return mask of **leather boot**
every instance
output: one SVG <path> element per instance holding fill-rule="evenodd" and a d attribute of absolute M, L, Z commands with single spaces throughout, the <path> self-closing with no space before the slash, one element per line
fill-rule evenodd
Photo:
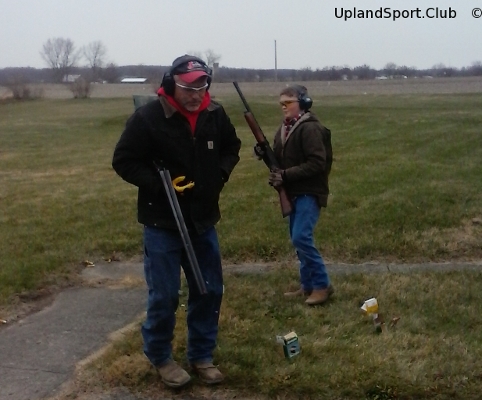
<path fill-rule="evenodd" d="M 207 384 L 214 384 L 222 382 L 224 379 L 223 375 L 216 366 L 209 362 L 205 362 L 203 363 L 195 363 L 191 365 L 193 371 L 197 374 L 201 381 Z"/>
<path fill-rule="evenodd" d="M 174 388 L 178 388 L 188 383 L 191 379 L 190 375 L 181 367 L 173 360 L 169 360 L 163 365 L 156 368 L 160 376 L 163 383 L 170 387 Z"/>
<path fill-rule="evenodd" d="M 284 295 L 286 297 L 300 297 L 304 296 L 306 297 L 310 295 L 311 293 L 311 291 L 305 291 L 304 289 L 300 288 L 298 289 L 293 291 L 285 292 Z"/>
<path fill-rule="evenodd" d="M 324 289 L 314 289 L 311 294 L 306 300 L 305 303 L 309 305 L 317 305 L 325 303 L 330 297 L 334 292 L 334 290 L 332 286 L 331 285 Z"/>

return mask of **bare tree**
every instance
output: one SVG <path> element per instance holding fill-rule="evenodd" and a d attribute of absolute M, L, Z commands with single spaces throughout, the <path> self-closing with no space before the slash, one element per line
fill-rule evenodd
<path fill-rule="evenodd" d="M 393 77 L 396 73 L 397 69 L 397 65 L 396 64 L 392 62 L 388 62 L 385 66 L 384 69 L 385 75 L 388 77 L 393 78 Z"/>
<path fill-rule="evenodd" d="M 197 57 L 204 60 L 204 58 L 201 52 L 195 51 L 190 51 L 186 54 L 190 54 L 189 55 Z"/>
<path fill-rule="evenodd" d="M 76 51 L 74 43 L 72 40 L 64 38 L 51 38 L 43 46 L 42 50 L 40 53 L 41 56 L 51 69 L 55 80 L 56 81 L 61 83 L 65 75 L 69 74 L 70 70 L 75 66 L 80 56 L 79 51 Z"/>
<path fill-rule="evenodd" d="M 205 51 L 205 58 L 208 65 L 209 66 L 212 68 L 216 62 L 217 63 L 220 60 L 221 56 L 217 54 L 215 54 L 213 50 L 209 49 Z"/>
<path fill-rule="evenodd" d="M 302 81 L 307 81 L 311 79 L 313 72 L 310 66 L 308 66 L 301 68 L 301 70 L 299 71 L 299 75 L 298 75 Z"/>
<path fill-rule="evenodd" d="M 477 76 L 481 76 L 482 74 L 482 62 L 480 61 L 476 61 L 474 62 L 473 62 L 471 67 L 470 68 L 471 71 L 473 75 Z"/>
<path fill-rule="evenodd" d="M 354 75 L 358 77 L 358 79 L 364 80 L 373 79 L 376 75 L 376 71 L 366 64 L 363 64 L 365 65 L 355 67 L 353 70 Z"/>
<path fill-rule="evenodd" d="M 115 83 L 117 82 L 119 78 L 119 73 L 117 64 L 111 63 L 106 66 L 106 67 L 103 71 L 103 78 L 109 83 Z"/>
<path fill-rule="evenodd" d="M 74 82 L 70 84 L 69 83 L 69 88 L 73 95 L 75 99 L 82 99 L 89 98 L 91 94 L 93 89 L 93 85 L 92 84 L 89 80 L 82 77 L 80 77 Z"/>
<path fill-rule="evenodd" d="M 215 53 L 214 52 L 213 50 L 209 49 L 204 52 L 204 53 L 197 51 L 189 51 L 188 54 L 199 58 L 205 61 L 208 66 L 212 68 L 216 62 L 217 63 L 220 60 L 221 56 Z"/>
<path fill-rule="evenodd" d="M 443 70 L 447 67 L 444 65 L 446 64 L 440 63 L 433 65 L 432 69 L 439 70 Z"/>
<path fill-rule="evenodd" d="M 82 48 L 82 52 L 89 65 L 91 69 L 92 77 L 92 81 L 98 80 L 101 75 L 102 69 L 105 64 L 105 58 L 107 51 L 106 47 L 104 45 L 101 41 L 95 41 L 90 43 Z"/>
<path fill-rule="evenodd" d="M 34 89 L 28 84 L 28 80 L 25 76 L 20 73 L 13 73 L 7 80 L 4 86 L 11 90 L 13 98 L 16 100 L 24 100 L 37 99 L 43 97 L 43 89 Z"/>
<path fill-rule="evenodd" d="M 416 75 L 416 68 L 412 66 L 413 67 L 409 67 L 405 65 L 403 65 L 397 67 L 398 74 L 408 77 L 411 77 Z"/>

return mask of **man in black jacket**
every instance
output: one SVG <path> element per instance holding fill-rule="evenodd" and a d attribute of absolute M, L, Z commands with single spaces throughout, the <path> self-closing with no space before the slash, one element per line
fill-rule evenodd
<path fill-rule="evenodd" d="M 180 270 L 182 265 L 189 287 L 187 318 L 188 331 L 187 358 L 192 369 L 206 383 L 217 383 L 223 380 L 223 375 L 212 362 L 217 339 L 219 315 L 223 292 L 223 282 L 220 251 L 215 225 L 220 220 L 219 199 L 220 193 L 238 161 L 241 143 L 231 122 L 222 106 L 212 101 L 208 90 L 212 79 L 212 71 L 202 60 L 194 56 L 184 55 L 174 60 L 171 69 L 165 74 L 158 94 L 160 98 L 141 107 L 129 118 L 115 149 L 112 164 L 116 172 L 126 181 L 138 187 L 138 222 L 144 225 L 144 263 L 145 277 L 149 290 L 146 320 L 142 327 L 145 354 L 158 371 L 164 383 L 171 387 L 181 387 L 192 379 L 187 372 L 173 360 L 172 343 L 176 311 L 179 302 Z M 177 196 L 208 294 L 201 295 L 197 289 L 180 234 L 161 179 L 154 166 L 154 161 L 168 170 L 173 179 L 184 177 L 182 182 L 194 182 L 193 186 Z"/>

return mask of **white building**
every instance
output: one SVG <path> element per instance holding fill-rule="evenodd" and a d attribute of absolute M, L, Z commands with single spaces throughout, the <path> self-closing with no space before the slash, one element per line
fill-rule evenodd
<path fill-rule="evenodd" d="M 121 79 L 120 83 L 133 83 L 142 84 L 147 82 L 147 78 L 135 77 L 128 77 Z"/>

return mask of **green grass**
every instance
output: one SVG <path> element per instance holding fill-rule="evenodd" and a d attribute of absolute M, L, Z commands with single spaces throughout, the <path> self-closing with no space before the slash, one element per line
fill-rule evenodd
<path fill-rule="evenodd" d="M 334 164 L 330 180 L 332 194 L 315 236 L 327 259 L 355 262 L 374 259 L 419 260 L 438 260 L 446 258 L 481 257 L 480 240 L 468 243 L 459 239 L 472 227 L 471 220 L 480 216 L 482 201 L 481 189 L 482 163 L 481 133 L 479 128 L 482 117 L 482 97 L 478 95 L 460 96 L 448 96 L 348 97 L 323 99 L 324 104 L 314 110 L 333 132 Z M 240 239 L 249 247 L 248 253 L 268 258 L 288 256 L 290 249 L 283 237 L 284 223 L 277 213 L 253 212 L 253 204 L 259 204 L 264 211 L 266 203 L 272 203 L 274 208 L 277 200 L 266 183 L 266 171 L 250 156 L 253 139 L 243 136 L 245 144 L 242 155 L 243 162 L 235 172 L 234 183 L 225 189 L 223 206 L 229 215 L 236 215 L 225 224 L 221 222 L 220 229 L 229 240 L 224 249 L 226 255 L 237 254 L 240 249 L 236 245 Z M 276 108 L 257 103 L 253 108 L 267 135 L 274 130 L 278 122 Z M 264 234 L 269 231 L 271 240 L 263 240 Z M 240 127 L 243 121 L 235 121 Z"/>
<path fill-rule="evenodd" d="M 481 217 L 482 193 L 482 152 L 480 126 L 482 122 L 482 95 L 468 95 L 328 97 L 315 102 L 314 111 L 333 132 L 334 164 L 331 176 L 331 196 L 316 231 L 316 241 L 328 261 L 360 262 L 372 260 L 413 261 L 482 258 L 481 227 L 471 221 Z M 36 289 L 75 269 L 83 259 L 101 259 L 115 251 L 125 257 L 141 254 L 141 231 L 136 219 L 136 188 L 122 181 L 111 169 L 112 152 L 126 119 L 133 109 L 131 99 L 83 100 L 22 102 L 0 104 L 0 187 L 1 213 L 0 250 L 2 257 L 0 276 L 0 302 L 4 303 L 15 293 Z M 251 155 L 254 140 L 243 118 L 239 98 L 229 97 L 222 99 L 242 140 L 241 159 L 221 197 L 222 219 L 218 226 L 223 254 L 227 263 L 253 260 L 285 260 L 294 257 L 287 233 L 287 221 L 281 218 L 276 192 L 267 183 L 267 169 Z M 275 98 L 249 99 L 251 106 L 267 137 L 271 138 L 280 118 Z"/>
<path fill-rule="evenodd" d="M 135 223 L 135 190 L 117 179 L 110 166 L 115 141 L 131 108 L 126 100 L 80 102 L 70 101 L 47 101 L 0 105 L 0 129 L 2 133 L 2 144 L 0 152 L 0 194 L 2 205 L 0 220 L 2 225 L 0 247 L 2 266 L 0 273 L 0 300 L 14 293 L 38 288 L 58 275 L 69 273 L 86 258 L 106 256 L 116 250 L 132 255 L 139 252 L 139 228 Z"/>
<path fill-rule="evenodd" d="M 334 301 L 324 308 L 306 308 L 301 301 L 288 301 L 279 294 L 297 281 L 293 250 L 288 238 L 287 221 L 282 219 L 276 193 L 267 183 L 267 168 L 252 156 L 253 138 L 243 118 L 241 102 L 236 97 L 222 99 L 243 142 L 240 161 L 221 196 L 222 219 L 218 227 L 224 263 L 255 261 L 277 261 L 286 267 L 262 275 L 227 275 L 217 358 L 228 378 L 222 389 L 271 397 L 380 399 L 439 398 L 470 399 L 482 391 L 482 349 L 479 338 L 482 292 L 480 272 L 469 272 L 332 276 L 337 293 Z M 482 95 L 438 95 L 325 97 L 315 100 L 315 112 L 331 130 L 335 160 L 330 178 L 332 195 L 315 232 L 316 241 L 327 261 L 354 263 L 370 261 L 409 262 L 482 259 L 482 136 Z M 115 252 L 125 258 L 142 254 L 141 228 L 136 219 L 136 188 L 122 181 L 111 168 L 111 154 L 133 106 L 131 99 L 0 103 L 0 255 L 0 307 L 9 304 L 16 295 L 74 279 L 84 259 L 99 261 Z M 90 366 L 94 381 L 148 392 L 162 389 L 141 351 L 141 338 L 137 331 L 115 344 L 111 352 Z M 376 335 L 370 321 L 359 313 L 360 302 L 376 295 L 387 318 L 401 316 L 398 327 Z M 271 138 L 280 118 L 275 96 L 248 99 L 267 137 Z M 300 337 L 302 353 L 291 361 L 285 360 L 274 336 L 294 329 Z M 185 320 L 180 317 L 175 340 L 176 355 L 181 361 L 185 354 Z"/>
<path fill-rule="evenodd" d="M 482 390 L 482 345 L 480 341 L 482 298 L 482 272 L 440 272 L 336 275 L 332 277 L 336 292 L 332 301 L 325 307 L 307 307 L 301 299 L 285 299 L 282 294 L 288 285 L 297 281 L 297 269 L 284 267 L 265 274 L 226 275 L 226 289 L 221 315 L 219 340 L 215 358 L 227 379 L 206 398 L 227 392 L 242 398 L 324 399 L 478 399 Z M 83 386 L 124 387 L 149 395 L 170 397 L 142 352 L 140 329 L 136 329 L 117 342 L 101 357 L 89 365 L 81 380 Z M 174 342 L 174 355 L 186 369 L 186 339 L 185 308 L 180 306 Z M 383 333 L 377 333 L 369 316 L 364 315 L 359 308 L 362 302 L 374 295 L 386 322 Z M 291 331 L 298 333 L 301 353 L 291 359 L 284 358 L 282 346 L 275 338 Z M 202 393 L 202 384 L 195 378 L 192 391 Z M 389 327 L 391 319 L 400 318 L 394 327 Z M 180 304 L 186 304 L 187 300 L 183 294 Z"/>

